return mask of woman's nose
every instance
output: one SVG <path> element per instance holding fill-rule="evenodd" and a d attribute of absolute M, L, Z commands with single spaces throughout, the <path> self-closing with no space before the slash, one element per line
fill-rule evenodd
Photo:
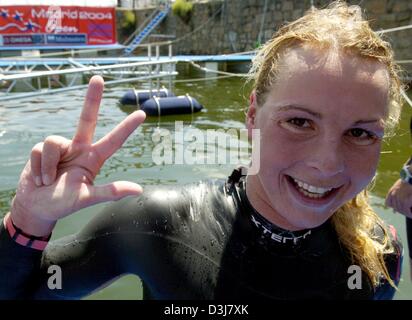
<path fill-rule="evenodd" d="M 319 171 L 319 173 L 326 177 L 331 177 L 343 172 L 344 170 L 344 154 L 342 148 L 342 144 L 339 139 L 331 138 L 327 138 L 319 141 L 313 147 L 307 163 L 309 166 Z"/>

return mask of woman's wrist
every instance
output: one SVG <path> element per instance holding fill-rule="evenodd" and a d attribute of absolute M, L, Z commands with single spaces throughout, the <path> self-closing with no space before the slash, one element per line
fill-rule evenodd
<path fill-rule="evenodd" d="M 51 233 L 45 237 L 40 237 L 31 235 L 26 233 L 15 225 L 11 218 L 10 212 L 6 214 L 3 220 L 4 227 L 7 231 L 11 239 L 15 242 L 22 246 L 23 246 L 41 251 L 45 249 L 51 237 Z"/>
<path fill-rule="evenodd" d="M 10 218 L 15 226 L 22 231 L 27 234 L 31 235 L 35 237 L 48 237 L 52 232 L 56 224 L 56 221 L 43 220 L 22 210 L 19 205 L 17 200 L 13 198 L 12 205 L 10 211 Z"/>

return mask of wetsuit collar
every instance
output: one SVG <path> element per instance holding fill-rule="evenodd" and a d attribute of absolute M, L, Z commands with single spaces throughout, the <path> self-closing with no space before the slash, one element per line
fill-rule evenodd
<path fill-rule="evenodd" d="M 295 231 L 294 232 L 283 229 L 277 226 L 270 222 L 260 214 L 253 209 L 254 212 L 251 211 L 250 218 L 254 225 L 259 229 L 263 236 L 274 241 L 282 244 L 291 245 L 298 245 L 300 241 L 304 240 L 312 234 L 312 230 L 311 229 Z"/>
<path fill-rule="evenodd" d="M 259 231 L 261 233 L 262 237 L 280 244 L 287 246 L 299 246 L 304 239 L 309 239 L 312 234 L 312 229 L 307 229 L 295 231 L 286 230 L 274 224 L 267 219 L 254 208 L 249 201 L 247 197 L 246 190 L 246 176 L 242 176 L 239 182 L 239 188 L 238 190 L 240 197 L 245 204 L 250 214 L 250 219 Z"/>

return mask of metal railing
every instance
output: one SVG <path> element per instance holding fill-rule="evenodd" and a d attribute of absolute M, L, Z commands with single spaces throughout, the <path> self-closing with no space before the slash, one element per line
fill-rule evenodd
<path fill-rule="evenodd" d="M 0 67 L 0 101 L 30 97 L 86 88 L 88 84 L 83 84 L 83 75 L 89 75 L 100 74 L 106 78 L 105 85 L 110 85 L 122 83 L 128 83 L 145 80 L 149 80 L 150 90 L 153 90 L 152 80 L 155 80 L 157 89 L 160 89 L 160 78 L 167 78 L 169 83 L 169 90 L 172 85 L 172 77 L 176 75 L 174 65 L 179 61 L 172 58 L 172 45 L 168 42 L 168 49 L 169 53 L 167 58 L 160 60 L 160 44 L 153 45 L 153 44 L 146 45 L 147 51 L 146 61 L 141 61 L 137 62 L 126 58 L 108 58 L 111 59 L 108 65 L 104 58 L 92 58 L 74 59 L 70 58 L 52 59 L 38 58 L 40 59 L 26 59 L 16 60 L 12 63 Z M 24 86 L 25 92 L 13 92 L 16 88 Z M 162 64 L 166 67 L 161 68 Z"/>
<path fill-rule="evenodd" d="M 120 0 L 118 6 L 122 8 L 133 9 L 139 9 L 155 7 L 160 7 L 160 6 L 169 4 L 172 2 L 169 0 Z M 196 0 L 194 1 L 191 2 L 199 2 Z"/>

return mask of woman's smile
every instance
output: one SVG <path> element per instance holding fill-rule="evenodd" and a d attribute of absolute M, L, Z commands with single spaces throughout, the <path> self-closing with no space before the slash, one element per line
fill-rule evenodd
<path fill-rule="evenodd" d="M 331 204 L 336 198 L 343 185 L 336 187 L 331 186 L 329 187 L 322 187 L 306 183 L 298 179 L 288 175 L 285 175 L 284 181 L 286 182 L 287 190 L 293 202 L 293 199 L 299 205 L 308 206 L 312 208 L 323 209 Z"/>

